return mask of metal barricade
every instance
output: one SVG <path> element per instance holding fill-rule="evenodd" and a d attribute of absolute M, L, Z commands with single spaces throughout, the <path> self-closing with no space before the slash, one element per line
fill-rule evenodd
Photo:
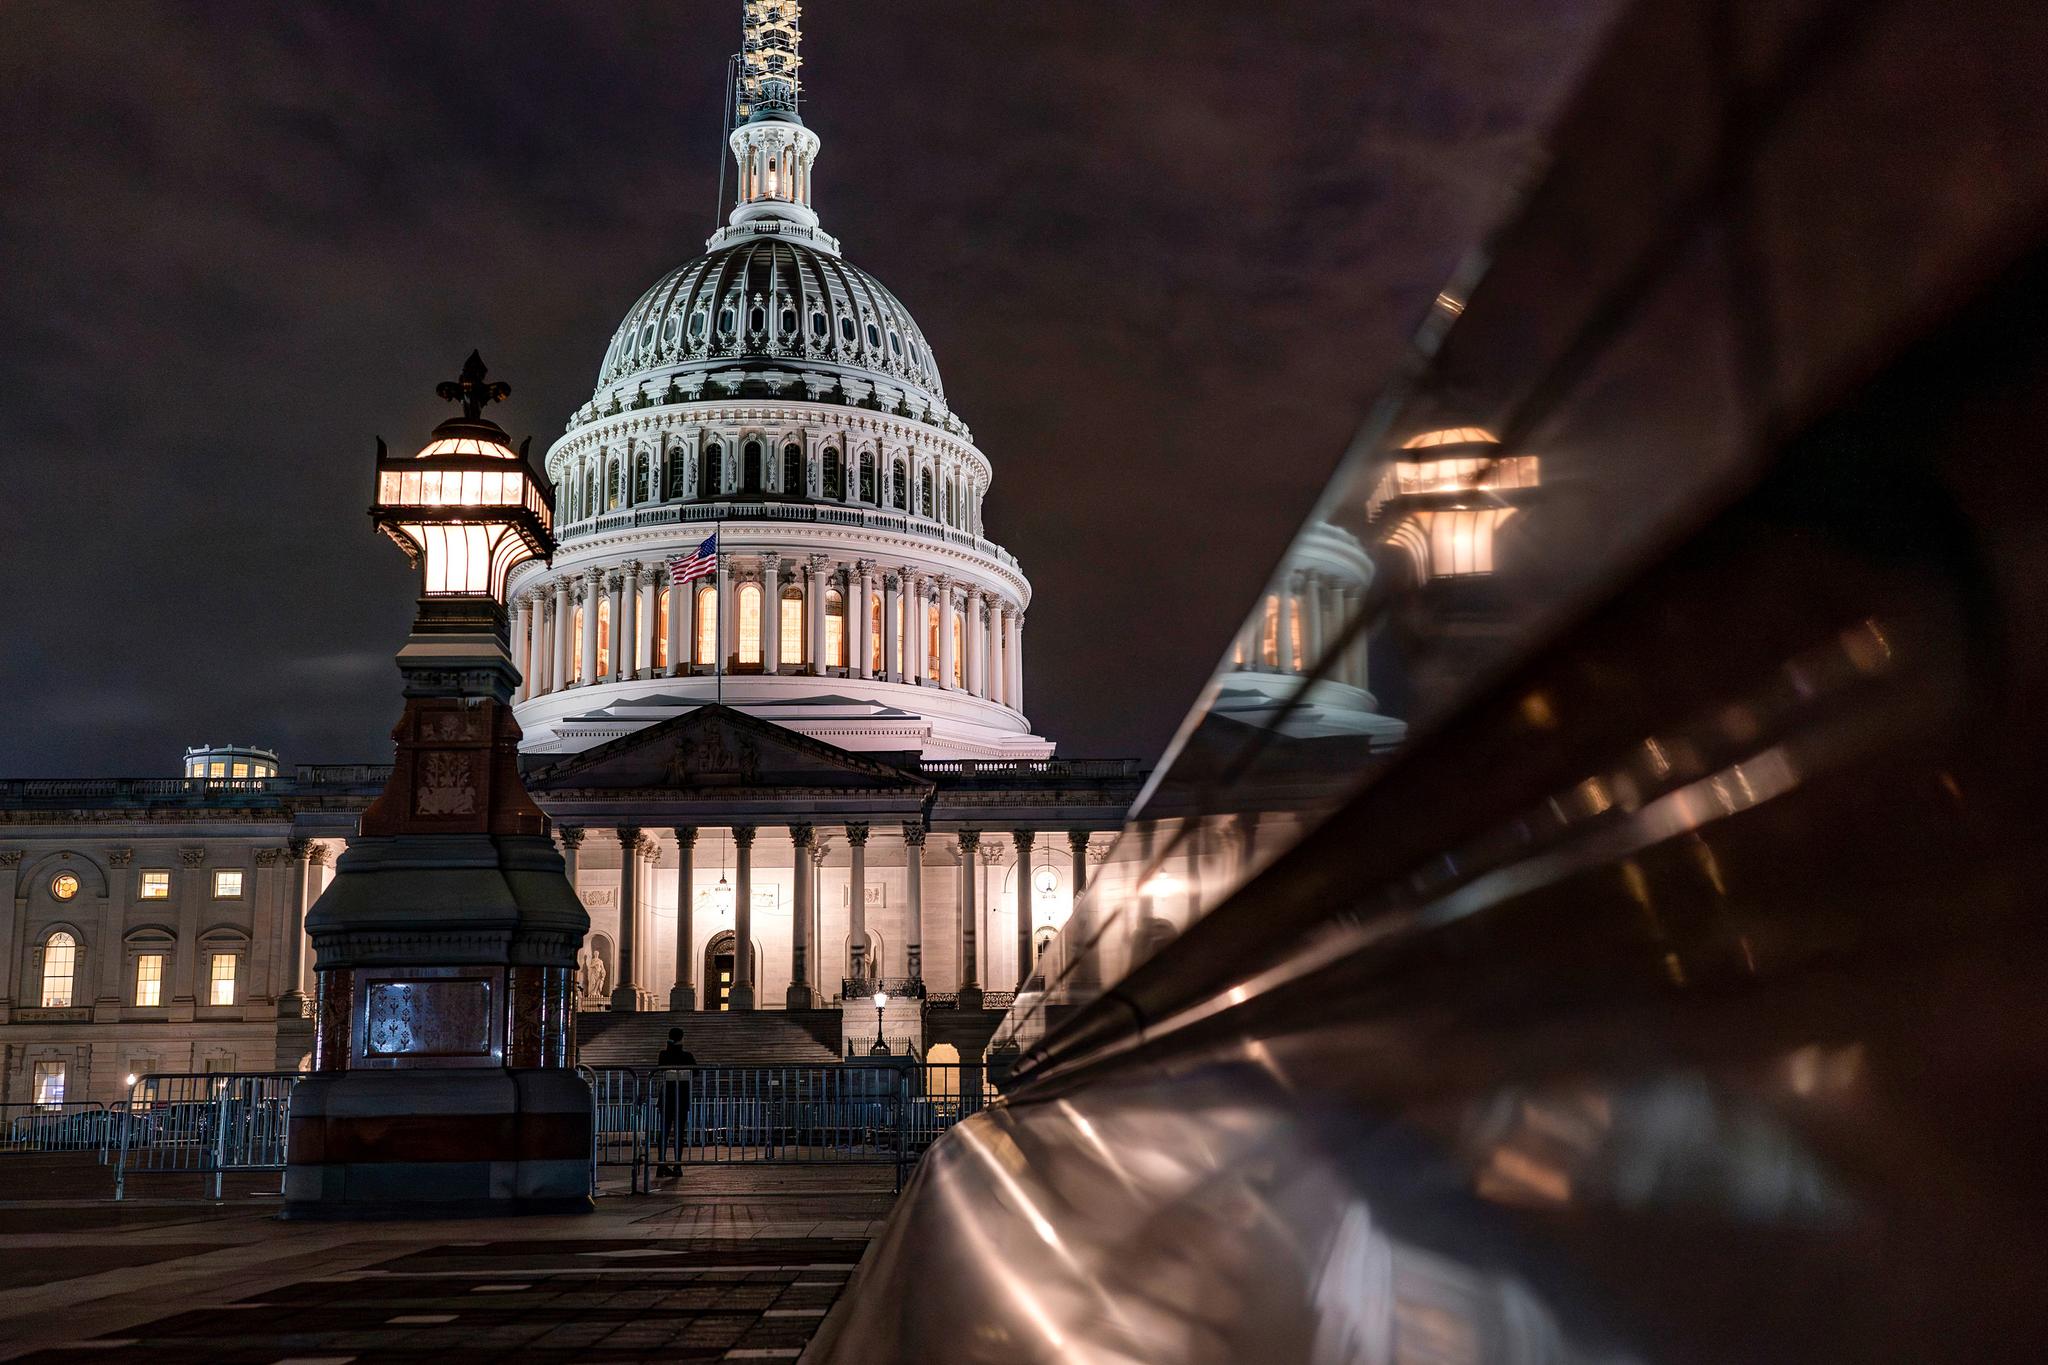
<path fill-rule="evenodd" d="M 908 1157 L 913 1163 L 954 1125 L 989 1105 L 999 1093 L 988 1079 L 986 1066 L 973 1063 L 933 1063 L 918 1065 L 912 1073 L 912 1090 L 905 1112 L 905 1146 Z"/>
<path fill-rule="evenodd" d="M 633 1067 L 576 1068 L 590 1086 L 592 1095 L 591 1191 L 597 1194 L 599 1168 L 627 1166 L 632 1190 L 641 1193 L 644 1176 L 645 1129 L 640 1076 Z"/>
<path fill-rule="evenodd" d="M 70 1101 L 49 1103 L 0 1103 L 0 1153 L 46 1153 L 87 1151 L 104 1152 L 109 1139 L 111 1117 L 105 1104 L 95 1101 Z"/>
<path fill-rule="evenodd" d="M 124 1198 L 127 1176 L 134 1174 L 190 1173 L 211 1176 L 212 1198 L 222 1198 L 224 1176 L 231 1171 L 284 1170 L 292 1093 L 304 1072 L 260 1073 L 153 1073 L 140 1077 L 131 1085 L 125 1113 L 117 1115 L 116 1199 Z"/>

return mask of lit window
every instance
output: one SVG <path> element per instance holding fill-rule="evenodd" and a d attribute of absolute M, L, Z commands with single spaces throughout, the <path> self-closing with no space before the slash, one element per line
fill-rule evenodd
<path fill-rule="evenodd" d="M 804 652 L 803 629 L 803 599 L 799 588 L 786 589 L 781 602 L 778 653 L 778 663 L 788 665 L 802 665 Z"/>
<path fill-rule="evenodd" d="M 1265 600 L 1263 627 L 1261 632 L 1260 661 L 1265 668 L 1277 668 L 1279 664 L 1279 606 L 1277 596 L 1268 596 Z"/>
<path fill-rule="evenodd" d="M 830 590 L 825 599 L 826 623 L 826 662 L 829 667 L 846 667 L 846 618 L 844 597 L 838 590 Z"/>
<path fill-rule="evenodd" d="M 718 626 L 717 621 L 718 604 L 716 587 L 706 586 L 699 589 L 696 600 L 696 661 L 699 665 L 710 666 L 716 661 Z"/>
<path fill-rule="evenodd" d="M 44 1008 L 69 1008 L 73 1000 L 73 984 L 76 967 L 77 941 L 68 933 L 60 930 L 51 934 L 45 942 L 43 962 L 41 1003 Z"/>
<path fill-rule="evenodd" d="M 665 671 L 669 666 L 669 641 L 672 607 L 676 590 L 672 587 L 662 590 L 657 596 L 657 604 L 654 647 L 655 657 L 654 664 L 657 669 Z"/>
<path fill-rule="evenodd" d="M 235 762 L 232 768 L 232 777 L 239 779 L 247 779 L 250 775 L 249 765 L 245 762 Z"/>
<path fill-rule="evenodd" d="M 226 775 L 226 761 L 214 761 L 209 766 L 208 775 L 213 778 L 220 778 Z"/>
<path fill-rule="evenodd" d="M 138 897 L 143 900 L 159 900 L 168 899 L 170 890 L 170 873 L 164 869 L 156 871 L 145 871 L 140 874 Z"/>
<path fill-rule="evenodd" d="M 237 958 L 235 954 L 222 952 L 211 954 L 209 977 L 209 1004 L 216 1006 L 230 1006 L 235 1003 Z"/>
<path fill-rule="evenodd" d="M 66 1064 L 62 1062 L 40 1061 L 35 1063 L 33 1075 L 33 1091 L 36 1104 L 55 1107 L 64 1103 L 66 1087 Z"/>
<path fill-rule="evenodd" d="M 1290 657 L 1296 670 L 1305 670 L 1309 662 L 1306 649 L 1305 628 L 1302 601 L 1297 597 L 1289 598 L 1289 634 L 1292 650 Z"/>
<path fill-rule="evenodd" d="M 869 627 L 870 651 L 869 670 L 877 674 L 883 671 L 884 611 L 881 596 L 878 592 L 871 597 Z"/>
<path fill-rule="evenodd" d="M 934 682 L 939 681 L 939 635 L 940 623 L 938 606 L 933 602 L 927 606 L 927 634 L 926 672 L 928 680 Z"/>
<path fill-rule="evenodd" d="M 759 666 L 762 661 L 762 590 L 759 585 L 750 583 L 741 586 L 737 599 L 738 662 L 742 665 Z"/>
<path fill-rule="evenodd" d="M 956 688 L 964 687 L 965 650 L 964 645 L 964 618 L 960 611 L 956 610 L 951 613 L 951 624 L 953 655 L 952 685 Z"/>
<path fill-rule="evenodd" d="M 50 884 L 51 895 L 58 901 L 69 901 L 76 896 L 80 884 L 78 878 L 73 874 L 66 872 L 54 876 Z"/>
<path fill-rule="evenodd" d="M 597 608 L 597 654 L 596 671 L 599 678 L 607 676 L 611 673 L 611 635 L 610 602 L 608 597 L 600 596 Z"/>
<path fill-rule="evenodd" d="M 243 893 L 243 871 L 239 869 L 225 869 L 214 872 L 213 892 L 215 899 L 227 899 L 240 898 Z"/>
<path fill-rule="evenodd" d="M 160 1005 L 164 957 L 158 954 L 144 954 L 136 958 L 135 1004 L 139 1007 L 156 1007 Z"/>

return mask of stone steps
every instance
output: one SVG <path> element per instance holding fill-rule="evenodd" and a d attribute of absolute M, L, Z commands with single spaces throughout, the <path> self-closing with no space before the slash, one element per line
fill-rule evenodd
<path fill-rule="evenodd" d="M 787 1010 L 735 1012 L 587 1012 L 577 1015 L 578 1062 L 587 1066 L 651 1066 L 657 1061 L 671 1027 L 684 1029 L 684 1044 L 703 1065 L 741 1065 L 752 1066 L 829 1064 L 839 1060 L 842 1047 L 841 1013 L 835 1010 L 792 1011 Z"/>

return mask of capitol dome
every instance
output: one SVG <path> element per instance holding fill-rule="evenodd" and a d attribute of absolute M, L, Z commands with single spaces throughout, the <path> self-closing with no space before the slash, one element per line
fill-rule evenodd
<path fill-rule="evenodd" d="M 1023 625 L 1032 590 L 1014 556 L 986 538 L 983 513 L 994 470 L 948 402 L 925 334 L 891 290 L 846 261 L 812 209 L 813 171 L 822 142 L 797 114 L 794 5 L 752 39 L 729 143 L 737 174 L 734 209 L 698 256 L 668 273 L 629 308 L 606 349 L 592 398 L 573 414 L 544 462 L 555 489 L 557 555 L 514 570 L 512 648 L 523 675 L 515 709 L 529 752 L 583 751 L 715 700 L 846 749 L 918 754 L 929 759 L 1039 759 L 1054 751 L 1024 717 Z"/>
<path fill-rule="evenodd" d="M 851 401 L 874 397 L 888 410 L 905 409 L 941 422 L 948 416 L 936 360 L 920 328 L 895 295 L 870 275 L 812 243 L 755 235 L 724 245 L 668 273 L 633 305 L 610 342 L 600 369 L 596 404 L 615 396 L 629 404 L 644 386 L 660 393 L 672 380 L 691 393 L 706 383 L 738 385 L 778 375 L 786 387 L 795 371 L 812 378 L 813 389 L 844 385 Z"/>

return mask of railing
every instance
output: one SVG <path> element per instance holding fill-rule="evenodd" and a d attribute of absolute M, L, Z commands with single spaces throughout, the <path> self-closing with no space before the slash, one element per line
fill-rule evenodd
<path fill-rule="evenodd" d="M 778 1067 L 578 1068 L 592 1087 L 592 1191 L 603 1167 L 626 1167 L 632 1192 L 645 1193 L 657 1174 L 687 1166 L 748 1165 L 863 1165 L 892 1167 L 899 1188 L 906 1169 L 944 1130 L 994 1097 L 977 1065 L 924 1066 L 905 1059 L 891 1063 Z"/>
<path fill-rule="evenodd" d="M 969 548 L 1013 570 L 1019 567 L 1013 554 L 983 537 L 936 521 L 900 511 L 838 505 L 784 502 L 775 500 L 729 500 L 659 504 L 609 512 L 556 528 L 563 539 L 612 531 L 685 524 L 730 521 L 766 521 L 821 524 L 874 529 L 936 540 Z"/>
<path fill-rule="evenodd" d="M 922 978 L 866 978 L 844 977 L 841 983 L 841 999 L 849 1001 L 872 997 L 878 990 L 886 992 L 892 999 L 924 998 L 926 986 Z"/>
<path fill-rule="evenodd" d="M 0 803 L 28 803 L 61 800 L 109 800 L 139 802 L 175 800 L 204 802 L 212 799 L 263 796 L 289 790 L 291 783 L 277 778 L 175 778 L 117 779 L 0 779 Z"/>
<path fill-rule="evenodd" d="M 1021 759 L 1017 760 L 928 760 L 920 762 L 919 769 L 922 773 L 973 776 L 995 776 L 1018 775 L 1091 779 L 1134 778 L 1141 775 L 1140 764 L 1134 759 L 1100 760 Z"/>
<path fill-rule="evenodd" d="M 96 1101 L 73 1101 L 53 1103 L 0 1103 L 0 1153 L 37 1153 L 97 1151 L 104 1161 L 114 1129 L 112 1116 L 105 1105 Z"/>
<path fill-rule="evenodd" d="M 294 784 L 302 788 L 381 786 L 387 782 L 392 772 L 392 764 L 301 764 L 294 767 Z"/>
<path fill-rule="evenodd" d="M 935 992 L 927 995 L 924 1000 L 924 1008 L 928 1010 L 957 1010 L 961 1007 L 958 992 Z M 1014 1004 L 1016 991 L 983 991 L 981 1008 L 985 1010 L 1007 1010 Z"/>
<path fill-rule="evenodd" d="M 212 1198 L 222 1197 L 224 1175 L 230 1171 L 284 1170 L 292 1093 L 304 1072 L 260 1073 L 150 1073 L 139 1078 L 130 1088 L 127 1110 L 117 1120 L 116 1199 L 124 1198 L 128 1175 L 182 1173 L 211 1175 Z"/>

